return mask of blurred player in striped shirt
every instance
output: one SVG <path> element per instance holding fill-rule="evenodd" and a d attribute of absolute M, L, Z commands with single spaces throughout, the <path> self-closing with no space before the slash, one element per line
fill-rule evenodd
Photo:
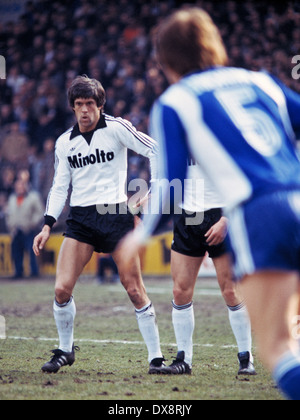
<path fill-rule="evenodd" d="M 270 369 L 280 389 L 290 399 L 300 400 L 300 358 L 298 337 L 293 332 L 293 322 L 298 320 L 300 265 L 300 165 L 295 149 L 295 132 L 300 126 L 300 97 L 281 83 L 265 73 L 227 67 L 227 54 L 218 30 L 207 13 L 200 9 L 192 8 L 179 11 L 162 22 L 157 33 L 156 46 L 159 60 L 171 86 L 160 98 L 153 108 L 151 120 L 151 135 L 159 141 L 160 151 L 160 178 L 179 179 L 183 182 L 186 175 L 186 162 L 191 152 L 226 204 L 229 221 L 229 231 L 236 276 L 241 280 L 241 286 L 256 337 L 260 355 L 266 367 Z M 161 215 L 152 214 L 145 218 L 145 226 L 127 238 L 123 244 L 133 253 L 144 240 L 155 231 L 161 220 Z M 153 187 L 153 195 L 156 200 L 156 191 Z M 173 196 L 175 202 L 181 195 Z"/>

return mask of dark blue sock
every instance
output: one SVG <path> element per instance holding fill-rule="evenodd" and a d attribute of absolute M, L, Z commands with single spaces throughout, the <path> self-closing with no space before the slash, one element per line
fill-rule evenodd
<path fill-rule="evenodd" d="M 277 366 L 274 371 L 274 378 L 283 394 L 290 400 L 300 400 L 300 358 L 295 356 L 291 353 L 287 353 L 279 362 Z"/>

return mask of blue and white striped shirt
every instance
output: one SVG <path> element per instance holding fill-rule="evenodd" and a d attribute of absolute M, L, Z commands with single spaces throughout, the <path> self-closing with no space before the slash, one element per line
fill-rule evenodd
<path fill-rule="evenodd" d="M 186 163 L 191 154 L 200 165 L 202 170 L 214 186 L 229 208 L 237 206 L 253 197 L 280 190 L 300 189 L 300 164 L 295 151 L 295 137 L 294 130 L 300 130 L 300 96 L 266 74 L 261 72 L 253 72 L 243 69 L 219 67 L 191 74 L 183 78 L 177 83 L 169 87 L 154 105 L 151 116 L 151 136 L 159 142 L 160 151 L 159 158 L 159 177 L 170 180 L 179 179 L 183 185 L 186 174 Z M 162 218 L 152 214 L 145 218 L 147 234 L 152 234 Z"/>

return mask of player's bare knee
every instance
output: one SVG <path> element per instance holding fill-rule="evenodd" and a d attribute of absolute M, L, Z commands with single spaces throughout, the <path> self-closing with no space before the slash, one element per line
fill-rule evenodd
<path fill-rule="evenodd" d="M 178 288 L 175 288 L 174 286 L 173 293 L 174 301 L 176 302 L 180 299 L 182 298 L 182 290 Z"/>
<path fill-rule="evenodd" d="M 143 299 L 143 295 L 142 291 L 137 288 L 133 287 L 128 287 L 126 291 L 132 303 L 136 306 L 140 305 L 140 304 Z"/>
<path fill-rule="evenodd" d="M 69 301 L 72 295 L 72 290 L 69 289 L 58 285 L 58 286 L 55 287 L 55 298 L 58 304 L 63 304 Z"/>
<path fill-rule="evenodd" d="M 191 301 L 193 297 L 193 290 L 192 290 L 189 288 L 183 288 L 176 286 L 173 289 L 173 294 L 174 300 L 177 305 L 184 305 L 191 302 Z"/>
<path fill-rule="evenodd" d="M 236 306 L 238 303 L 238 298 L 235 290 L 234 287 L 226 287 L 221 290 L 223 298 L 228 306 Z"/>
<path fill-rule="evenodd" d="M 146 291 L 143 285 L 138 283 L 137 283 L 135 278 L 128 278 L 130 277 L 122 278 L 121 276 L 121 281 L 132 303 L 136 306 L 138 306 L 144 303 L 146 295 Z"/>

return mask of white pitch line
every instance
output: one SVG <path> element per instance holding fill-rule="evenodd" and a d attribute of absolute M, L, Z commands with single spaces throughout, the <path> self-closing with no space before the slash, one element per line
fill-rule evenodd
<path fill-rule="evenodd" d="M 144 345 L 145 343 L 141 341 L 136 341 L 116 340 L 112 340 L 106 339 L 108 340 L 85 339 L 75 339 L 76 342 L 88 343 L 97 344 L 112 344 L 135 345 Z M 39 341 L 58 342 L 58 339 L 55 338 L 39 337 L 36 338 L 32 337 L 7 336 L 6 339 L 25 341 Z M 194 343 L 194 347 L 216 347 L 215 344 L 204 344 Z M 223 345 L 218 347 L 223 349 L 232 348 L 236 348 L 236 345 Z M 177 347 L 177 343 L 162 343 L 161 346 L 166 346 Z"/>
<path fill-rule="evenodd" d="M 221 293 L 219 289 L 199 289 L 201 290 L 196 290 L 194 293 L 195 296 L 220 296 L 221 298 Z M 160 288 L 154 288 L 148 287 L 150 288 L 146 288 L 148 293 L 151 294 L 165 294 L 172 293 L 172 289 Z"/>
<path fill-rule="evenodd" d="M 222 297 L 220 289 L 198 289 L 200 290 L 195 290 L 194 295 L 199 296 L 217 296 Z M 172 294 L 172 285 L 170 288 L 158 287 L 148 287 L 146 286 L 147 293 L 152 294 Z M 122 286 L 110 286 L 109 285 L 108 290 L 112 292 L 124 292 L 124 290 Z"/>

